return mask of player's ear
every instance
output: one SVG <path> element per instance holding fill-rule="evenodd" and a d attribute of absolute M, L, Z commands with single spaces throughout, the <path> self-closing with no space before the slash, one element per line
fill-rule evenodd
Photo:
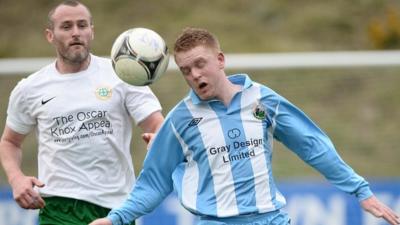
<path fill-rule="evenodd" d="M 94 38 L 94 27 L 95 26 L 91 25 L 92 34 L 91 35 L 91 40 L 95 39 Z"/>
<path fill-rule="evenodd" d="M 219 52 L 217 56 L 218 61 L 219 63 L 219 67 L 221 70 L 225 68 L 225 57 L 223 53 L 224 52 Z"/>
<path fill-rule="evenodd" d="M 53 43 L 54 35 L 52 31 L 53 30 L 51 30 L 47 28 L 45 31 L 45 35 L 47 40 L 49 43 Z"/>

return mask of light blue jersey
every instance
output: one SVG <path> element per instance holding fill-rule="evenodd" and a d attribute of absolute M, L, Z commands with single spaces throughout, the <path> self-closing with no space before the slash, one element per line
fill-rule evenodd
<path fill-rule="evenodd" d="M 355 195 L 362 200 L 372 195 L 367 182 L 353 171 L 338 155 L 329 138 L 300 110 L 284 98 L 265 86 L 252 82 L 247 75 L 235 75 L 228 78 L 231 82 L 242 86 L 242 90 L 235 95 L 227 108 L 219 100 L 201 101 L 193 91 L 177 105 L 168 115 L 162 127 L 158 133 L 146 157 L 143 167 L 136 184 L 129 197 L 120 208 L 112 210 L 108 217 L 116 224 L 124 224 L 152 211 L 169 193 L 175 189 L 182 204 L 185 208 L 196 215 L 222 218 L 250 214 L 259 214 L 277 210 L 285 206 L 285 200 L 277 188 L 272 173 L 271 163 L 273 148 L 273 138 L 277 139 L 294 152 L 302 159 L 321 173 L 333 184 L 341 190 Z"/>

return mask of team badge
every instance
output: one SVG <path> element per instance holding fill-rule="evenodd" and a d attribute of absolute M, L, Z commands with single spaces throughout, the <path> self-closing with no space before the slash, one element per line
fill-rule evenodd
<path fill-rule="evenodd" d="M 100 87 L 96 89 L 95 94 L 98 99 L 103 100 L 107 100 L 111 98 L 112 94 L 112 89 L 107 87 Z"/>
<path fill-rule="evenodd" d="M 259 103 L 254 107 L 253 112 L 253 116 L 258 119 L 260 120 L 264 120 L 267 116 L 266 109 Z"/>

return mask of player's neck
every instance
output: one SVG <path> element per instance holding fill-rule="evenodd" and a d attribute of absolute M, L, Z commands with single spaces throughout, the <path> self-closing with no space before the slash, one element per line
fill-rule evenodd
<path fill-rule="evenodd" d="M 76 73 L 82 71 L 86 70 L 89 66 L 91 59 L 90 53 L 87 58 L 81 62 L 76 63 L 65 59 L 66 58 L 59 57 L 57 58 L 56 63 L 56 67 L 59 73 L 62 74 Z"/>
<path fill-rule="evenodd" d="M 218 90 L 223 90 L 220 95 L 219 98 L 223 103 L 227 108 L 230 104 L 233 98 L 236 94 L 238 92 L 241 90 L 241 87 L 242 86 L 231 83 L 228 79 L 226 79 L 223 84 L 224 88 Z"/>

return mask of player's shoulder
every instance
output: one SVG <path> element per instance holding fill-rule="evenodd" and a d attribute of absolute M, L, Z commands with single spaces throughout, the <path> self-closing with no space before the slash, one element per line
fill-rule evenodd
<path fill-rule="evenodd" d="M 179 120 L 183 114 L 184 116 L 188 110 L 187 111 L 187 107 L 185 103 L 185 102 L 187 99 L 187 97 L 185 97 L 179 101 L 169 112 L 167 116 L 168 117 L 172 119 L 172 121 L 179 121 Z"/>
<path fill-rule="evenodd" d="M 115 73 L 112 66 L 111 59 L 107 58 L 101 56 L 91 55 L 92 60 L 91 63 L 93 63 L 97 70 L 97 73 L 94 79 L 98 82 L 103 82 L 108 83 L 113 85 L 111 86 L 120 86 L 124 83 L 122 81 Z"/>
<path fill-rule="evenodd" d="M 93 62 L 103 71 L 107 71 L 105 72 L 111 73 L 116 76 L 113 70 L 112 65 L 111 59 L 105 57 L 93 55 L 91 55 Z"/>
<path fill-rule="evenodd" d="M 249 92 L 247 93 L 258 95 L 261 93 L 261 97 L 272 95 L 277 93 L 266 85 L 255 81 L 251 79 L 251 77 L 247 74 L 243 73 L 239 73 L 237 74 L 233 74 L 228 77 L 231 82 L 235 84 L 241 85 L 243 88 L 244 92 Z"/>
<path fill-rule="evenodd" d="M 253 87 L 259 89 L 262 99 L 264 97 L 271 97 L 279 94 L 274 90 L 268 86 L 267 85 L 256 82 L 253 81 Z"/>
<path fill-rule="evenodd" d="M 47 80 L 47 78 L 49 71 L 52 66 L 56 66 L 52 63 L 43 67 L 37 71 L 21 79 L 14 88 L 14 90 L 20 90 L 25 92 L 29 92 L 31 88 L 37 84 L 38 83 L 44 81 L 42 80 Z"/>
<path fill-rule="evenodd" d="M 252 88 L 254 88 L 258 89 L 257 92 L 258 94 L 259 92 L 259 97 L 257 97 L 262 104 L 265 105 L 275 105 L 282 101 L 283 97 L 277 92 L 271 88 L 264 84 L 259 83 L 257 82 L 253 82 Z"/>
<path fill-rule="evenodd" d="M 196 119 L 193 113 L 193 112 L 202 108 L 201 106 L 191 103 L 192 100 L 188 94 L 187 96 L 186 96 L 182 99 L 171 109 L 166 117 L 166 118 L 169 122 L 173 123 L 176 128 L 180 128 L 187 127 L 191 120 L 196 120 Z"/>
<path fill-rule="evenodd" d="M 92 56 L 93 60 L 97 61 L 100 65 L 110 67 L 112 66 L 111 61 L 111 60 L 112 59 L 101 56 L 93 55 L 92 53 L 91 58 Z"/>
<path fill-rule="evenodd" d="M 108 83 L 112 83 L 112 85 L 115 89 L 119 89 L 126 92 L 137 93 L 145 93 L 154 94 L 149 86 L 134 86 L 127 83 L 121 80 L 117 75 L 114 70 L 112 66 L 112 62 L 110 58 L 103 57 L 94 55 L 91 55 L 94 63 L 99 67 L 100 71 L 100 76 L 96 78 L 99 82 L 100 81 L 106 80 Z"/>

